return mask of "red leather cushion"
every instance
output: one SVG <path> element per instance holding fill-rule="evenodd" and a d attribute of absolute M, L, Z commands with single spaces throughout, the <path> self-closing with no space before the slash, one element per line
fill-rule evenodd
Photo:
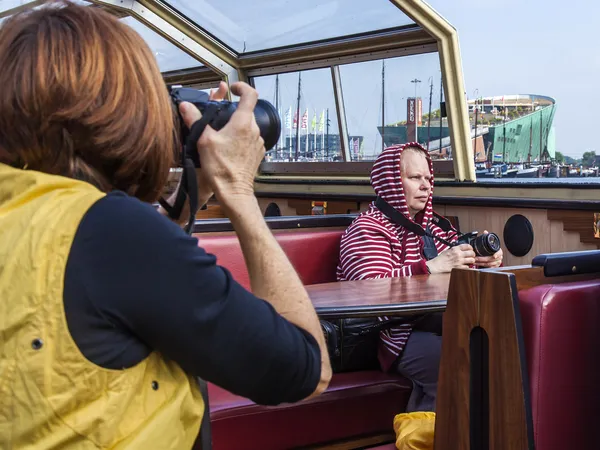
<path fill-rule="evenodd" d="M 285 231 L 275 232 L 274 235 L 297 272 L 304 285 L 316 284 L 336 281 L 336 269 L 339 258 L 339 247 L 342 234 L 344 230 L 320 230 L 295 232 Z M 199 246 L 217 257 L 217 263 L 230 271 L 235 279 L 246 288 L 250 290 L 250 283 L 245 263 L 238 239 L 236 235 L 223 235 L 209 236 L 198 234 Z"/>
<path fill-rule="evenodd" d="M 209 397 L 213 443 L 213 450 L 280 450 L 333 441 L 366 434 L 393 432 L 393 419 L 395 415 L 404 411 L 412 386 L 407 380 L 399 376 L 386 374 L 376 371 L 335 374 L 327 391 L 318 397 L 291 405 L 287 404 L 273 407 L 259 406 L 244 398 L 236 396 L 216 386 L 209 384 Z"/>
<path fill-rule="evenodd" d="M 554 285 L 539 286 L 519 293 L 528 370 L 530 381 L 536 450 L 591 449 L 600 449 L 600 434 L 597 429 L 600 416 L 600 366 L 598 355 L 600 351 L 600 281 L 589 281 Z"/>

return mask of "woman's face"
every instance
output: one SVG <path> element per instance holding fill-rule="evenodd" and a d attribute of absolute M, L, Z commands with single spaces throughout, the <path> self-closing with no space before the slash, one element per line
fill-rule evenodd
<path fill-rule="evenodd" d="M 419 212 L 424 209 L 431 193 L 431 182 L 432 176 L 429 169 L 429 165 L 425 155 L 418 151 L 405 151 L 401 157 L 401 174 L 404 192 L 409 212 L 412 218 Z"/>

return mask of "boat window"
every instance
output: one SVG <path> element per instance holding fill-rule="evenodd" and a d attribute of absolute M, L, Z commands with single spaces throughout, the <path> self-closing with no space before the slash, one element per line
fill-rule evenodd
<path fill-rule="evenodd" d="M 352 161 L 373 161 L 381 152 L 383 147 L 417 141 L 430 150 L 433 158 L 447 157 L 450 149 L 450 136 L 447 118 L 440 116 L 441 73 L 438 52 L 429 53 L 344 65 L 340 66 L 346 121 L 348 130 L 349 152 Z M 440 152 L 440 135 L 442 139 Z"/>
<path fill-rule="evenodd" d="M 152 51 L 156 58 L 158 63 L 159 69 L 163 72 L 193 67 L 201 67 L 203 64 L 191 56 L 134 18 L 130 16 L 119 20 L 128 25 L 136 31 L 146 42 Z"/>
<path fill-rule="evenodd" d="M 412 20 L 388 0 L 375 0 L 368 2 L 361 0 L 305 0 L 301 2 L 289 0 L 282 0 L 275 2 L 271 0 L 258 0 L 243 2 L 236 0 L 171 0 L 167 3 L 238 53 L 243 53 L 349 35 L 405 25 L 412 24 Z"/>
<path fill-rule="evenodd" d="M 327 68 L 256 77 L 252 81 L 260 96 L 278 108 L 282 124 L 280 139 L 276 147 L 269 151 L 265 157 L 265 162 L 293 162 L 338 161 L 342 159 L 339 130 L 336 111 L 331 70 Z"/>

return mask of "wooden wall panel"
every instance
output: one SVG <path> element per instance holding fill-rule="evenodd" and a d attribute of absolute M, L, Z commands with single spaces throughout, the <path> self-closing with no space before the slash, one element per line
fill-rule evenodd
<path fill-rule="evenodd" d="M 197 211 L 196 216 L 195 216 L 197 220 L 206 219 L 222 218 L 226 218 L 226 217 L 221 208 L 218 204 L 213 204 L 209 203 L 207 206 L 207 209 Z"/>
<path fill-rule="evenodd" d="M 476 207 L 468 206 L 435 205 L 435 209 L 439 214 L 458 217 L 461 232 L 476 231 L 482 232 L 486 230 L 497 233 L 503 242 L 503 230 L 506 222 L 513 214 L 521 214 L 528 218 L 532 224 L 534 232 L 534 243 L 530 252 L 522 257 L 515 257 L 505 250 L 504 265 L 526 265 L 531 264 L 532 259 L 539 254 L 586 250 L 590 250 L 600 248 L 600 239 L 593 239 L 593 213 L 580 211 L 559 211 L 540 209 Z M 269 203 L 274 202 L 280 207 L 282 215 L 300 215 L 310 213 L 310 201 L 306 200 L 275 198 L 258 198 L 264 212 Z M 351 201 L 335 201 L 328 203 L 328 213 L 346 214 L 348 210 L 353 213 L 361 212 L 367 209 L 371 202 L 363 201 L 358 204 Z"/>
<path fill-rule="evenodd" d="M 548 210 L 547 214 L 549 220 L 561 223 L 564 231 L 574 232 L 579 234 L 581 243 L 594 245 L 595 247 L 600 248 L 600 239 L 594 237 L 594 211 L 560 210 Z"/>
<path fill-rule="evenodd" d="M 528 218 L 534 229 L 534 242 L 532 248 L 528 254 L 522 257 L 517 257 L 504 250 L 504 265 L 516 265 L 531 264 L 532 258 L 539 254 L 596 249 L 595 245 L 581 243 L 579 233 L 564 231 L 561 223 L 549 221 L 546 210 L 510 208 L 491 208 L 446 206 L 444 212 L 438 210 L 441 214 L 458 216 L 460 223 L 461 232 L 474 231 L 482 232 L 486 230 L 497 233 L 503 242 L 503 230 L 506 222 L 513 214 L 520 214 Z"/>

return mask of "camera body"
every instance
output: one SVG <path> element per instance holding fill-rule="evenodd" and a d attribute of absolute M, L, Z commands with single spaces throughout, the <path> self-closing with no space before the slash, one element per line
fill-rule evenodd
<path fill-rule="evenodd" d="M 454 245 L 469 244 L 473 248 L 477 256 L 482 256 L 484 257 L 493 255 L 500 250 L 500 239 L 498 235 L 494 233 L 483 234 L 479 235 L 477 231 L 474 231 L 461 235 Z"/>
<path fill-rule="evenodd" d="M 209 118 L 200 128 L 198 136 L 193 135 L 194 141 L 198 139 L 205 126 L 209 125 L 217 131 L 223 128 L 228 122 L 238 106 L 239 102 L 221 101 L 212 101 L 207 93 L 196 89 L 177 86 L 168 86 L 169 93 L 180 121 L 180 136 L 182 144 L 187 144 L 185 150 L 185 157 L 191 159 L 196 167 L 200 167 L 199 156 L 195 144 L 187 143 L 189 135 L 194 133 L 187 128 L 180 116 L 178 106 L 183 101 L 194 104 L 202 114 L 204 119 Z M 281 132 L 281 122 L 278 112 L 272 104 L 265 100 L 259 99 L 254 110 L 254 115 L 266 150 L 273 148 L 279 140 Z"/>
<path fill-rule="evenodd" d="M 179 219 L 186 203 L 189 203 L 189 218 L 184 231 L 192 234 L 196 212 L 205 205 L 199 204 L 196 168 L 201 166 L 199 153 L 197 149 L 197 142 L 208 124 L 217 132 L 226 125 L 238 107 L 239 102 L 221 101 L 212 101 L 207 93 L 199 90 L 177 86 L 167 86 L 175 116 L 179 118 L 179 129 L 174 132 L 179 135 L 181 177 L 173 204 L 169 203 L 164 197 L 159 197 L 159 203 L 167 212 L 172 219 Z M 264 142 L 264 146 L 268 150 L 275 146 L 281 134 L 281 122 L 278 112 L 268 101 L 258 99 L 254 109 L 254 116 Z M 194 104 L 202 114 L 201 119 L 196 121 L 189 129 L 184 122 L 179 111 L 179 104 L 184 101 Z"/>

